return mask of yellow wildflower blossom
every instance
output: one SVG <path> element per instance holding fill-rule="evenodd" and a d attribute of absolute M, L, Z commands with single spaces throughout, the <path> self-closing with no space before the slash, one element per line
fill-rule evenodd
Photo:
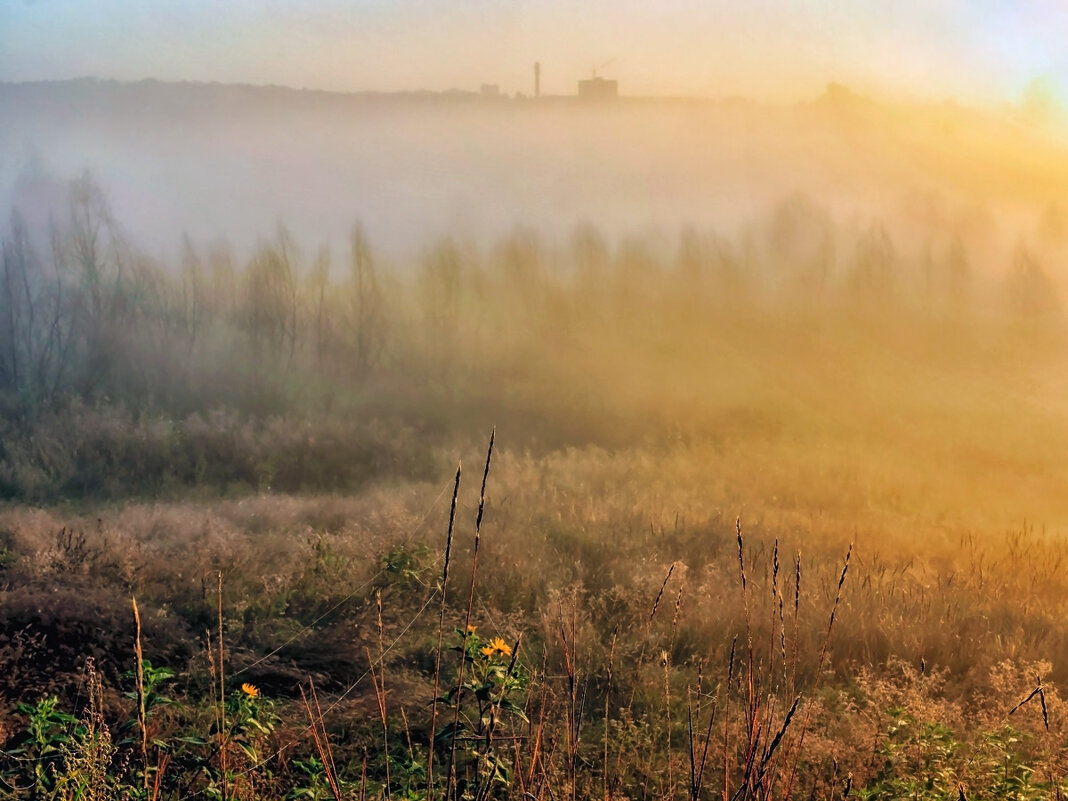
<path fill-rule="evenodd" d="M 247 695 L 253 698 L 258 697 L 260 693 L 259 689 L 254 685 L 250 683 L 243 683 L 241 686 L 241 690 Z"/>
<path fill-rule="evenodd" d="M 500 637 L 496 637 L 480 650 L 483 655 L 488 657 L 498 653 L 505 656 L 511 656 L 512 650 L 510 646 Z"/>

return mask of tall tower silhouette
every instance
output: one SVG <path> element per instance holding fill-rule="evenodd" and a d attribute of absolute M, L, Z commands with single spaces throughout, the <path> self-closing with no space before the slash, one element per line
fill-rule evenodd
<path fill-rule="evenodd" d="M 534 97 L 536 98 L 540 97 L 540 62 L 535 62 L 534 67 Z"/>

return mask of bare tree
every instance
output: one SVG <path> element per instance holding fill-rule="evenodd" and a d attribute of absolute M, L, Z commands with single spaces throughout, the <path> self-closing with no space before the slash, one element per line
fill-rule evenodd
<path fill-rule="evenodd" d="M 1040 327 L 1051 322 L 1061 314 L 1062 304 L 1056 284 L 1028 246 L 1021 242 L 1016 248 L 1010 270 L 1005 280 L 1005 293 L 1010 312 L 1016 316 L 1021 322 Z"/>
<path fill-rule="evenodd" d="M 855 302 L 883 307 L 892 302 L 896 296 L 900 277 L 898 273 L 900 268 L 898 254 L 890 237 L 884 226 L 879 223 L 873 223 L 858 239 L 851 269 L 848 278 L 848 287 Z"/>
<path fill-rule="evenodd" d="M 460 302 L 463 265 L 459 248 L 452 239 L 445 239 L 432 249 L 423 261 L 419 279 L 425 327 L 430 352 L 440 359 L 446 358 L 455 346 L 459 331 Z"/>
<path fill-rule="evenodd" d="M 320 370 L 324 369 L 328 348 L 333 341 L 330 310 L 327 298 L 327 291 L 330 285 L 330 251 L 324 247 L 320 249 L 312 266 L 308 279 L 309 293 L 313 307 L 316 365 Z"/>
<path fill-rule="evenodd" d="M 276 241 L 272 244 L 262 244 L 248 266 L 245 276 L 245 295 L 243 299 L 242 324 L 256 358 L 292 361 L 296 347 L 298 314 L 296 275 L 294 266 L 295 249 L 288 232 L 280 226 Z"/>
<path fill-rule="evenodd" d="M 64 287 L 59 274 L 49 274 L 34 251 L 23 218 L 15 211 L 12 215 L 8 234 L 0 240 L 0 338 L 0 390 L 17 399 L 27 408 L 50 402 L 63 391 L 68 378 L 69 358 L 73 333 L 70 316 L 65 306 Z"/>
<path fill-rule="evenodd" d="M 65 228 L 53 226 L 53 255 L 59 280 L 64 284 L 64 313 L 70 315 L 77 346 L 81 351 L 80 392 L 90 395 L 112 382 L 123 363 L 122 351 L 128 330 L 137 312 L 137 306 L 129 285 L 127 270 L 131 257 L 128 247 L 117 227 L 103 191 L 88 172 L 70 184 L 69 211 Z"/>
<path fill-rule="evenodd" d="M 383 297 L 377 274 L 375 259 L 362 226 L 358 223 L 352 228 L 350 261 L 351 265 L 351 319 L 355 340 L 355 364 L 358 374 L 362 375 L 378 366 L 385 341 L 385 320 Z"/>
<path fill-rule="evenodd" d="M 196 346 L 206 316 L 204 265 L 186 234 L 183 238 L 181 263 L 178 324 L 180 333 L 184 339 L 187 352 L 191 354 Z"/>

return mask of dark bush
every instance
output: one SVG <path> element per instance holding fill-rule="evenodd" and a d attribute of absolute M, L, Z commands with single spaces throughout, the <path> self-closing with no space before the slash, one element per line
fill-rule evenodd
<path fill-rule="evenodd" d="M 216 411 L 178 421 L 130 413 L 118 406 L 91 406 L 72 400 L 66 406 L 19 425 L 0 425 L 0 498 L 41 503 L 70 498 L 109 499 L 182 495 L 191 487 L 225 494 L 243 491 L 317 492 L 354 490 L 383 477 L 422 479 L 434 472 L 430 445 L 409 428 L 370 421 L 329 418 L 250 420 L 232 412 Z"/>
<path fill-rule="evenodd" d="M 113 590 L 93 586 L 90 582 L 69 581 L 63 587 L 32 584 L 0 593 L 0 662 L 6 669 L 0 676 L 0 697 L 11 704 L 25 699 L 33 700 L 52 694 L 76 696 L 79 690 L 86 659 L 92 657 L 104 684 L 117 687 L 123 673 L 134 667 L 135 626 L 130 599 Z M 193 649 L 192 638 L 176 620 L 157 616 L 151 608 L 141 605 L 144 657 L 157 664 L 181 667 L 188 661 Z"/>

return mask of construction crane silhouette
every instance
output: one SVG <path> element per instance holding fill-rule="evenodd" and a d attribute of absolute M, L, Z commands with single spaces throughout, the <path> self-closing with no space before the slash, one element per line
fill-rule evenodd
<path fill-rule="evenodd" d="M 614 63 L 616 59 L 613 58 L 591 68 L 591 75 L 595 80 L 598 76 L 598 71 L 602 70 Z"/>

